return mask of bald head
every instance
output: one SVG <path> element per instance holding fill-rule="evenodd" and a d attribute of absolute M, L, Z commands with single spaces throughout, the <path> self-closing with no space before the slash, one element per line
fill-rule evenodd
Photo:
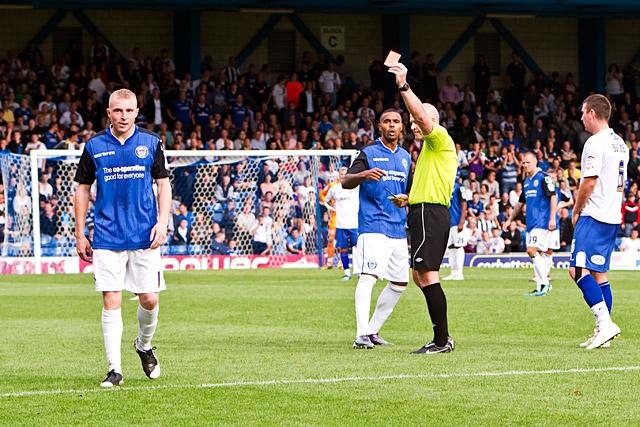
<path fill-rule="evenodd" d="M 435 106 L 431 104 L 427 103 L 423 103 L 422 105 L 423 109 L 428 116 L 431 120 L 437 123 L 439 120 L 439 113 Z"/>
<path fill-rule="evenodd" d="M 416 139 L 423 139 L 424 135 L 430 134 L 435 124 L 439 123 L 439 112 L 432 104 L 426 103 L 421 104 L 422 112 L 417 112 L 417 115 L 411 114 L 410 118 L 411 120 L 411 129 Z"/>
<path fill-rule="evenodd" d="M 534 175 L 537 168 L 537 160 L 536 155 L 532 152 L 526 152 L 523 156 L 522 161 L 522 165 L 523 169 L 527 175 L 531 177 Z"/>

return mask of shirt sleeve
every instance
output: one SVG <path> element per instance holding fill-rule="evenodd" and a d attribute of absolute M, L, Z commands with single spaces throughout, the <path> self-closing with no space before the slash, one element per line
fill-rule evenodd
<path fill-rule="evenodd" d="M 156 155 L 151 170 L 152 177 L 155 179 L 167 178 L 169 177 L 169 173 L 167 169 L 167 163 L 164 152 L 164 149 L 160 140 L 158 140 L 158 145 L 156 151 Z"/>
<path fill-rule="evenodd" d="M 545 174 L 544 178 L 544 182 L 542 186 L 544 192 L 547 197 L 551 197 L 551 196 L 556 194 L 556 189 L 551 177 Z"/>
<path fill-rule="evenodd" d="M 357 174 L 364 171 L 368 170 L 369 168 L 367 157 L 364 151 L 359 151 L 358 155 L 349 168 L 346 174 Z"/>
<path fill-rule="evenodd" d="M 470 191 L 470 190 L 463 186 L 460 187 L 460 188 L 462 196 L 462 201 L 470 202 L 472 199 L 472 195 Z"/>
<path fill-rule="evenodd" d="M 595 177 L 599 176 L 600 171 L 602 167 L 602 152 L 598 149 L 598 145 L 605 147 L 601 144 L 594 144 L 592 139 L 591 141 L 588 140 L 584 147 L 581 162 L 581 171 L 582 177 Z"/>
<path fill-rule="evenodd" d="M 74 179 L 77 183 L 91 185 L 95 181 L 96 177 L 96 170 L 95 165 L 91 156 L 87 150 L 85 146 L 78 165 Z"/>
<path fill-rule="evenodd" d="M 449 149 L 454 149 L 454 146 L 450 146 L 449 141 L 449 136 L 447 130 L 443 127 L 436 123 L 434 123 L 432 132 L 430 134 L 423 137 L 426 146 L 427 146 L 433 151 L 443 151 Z"/>

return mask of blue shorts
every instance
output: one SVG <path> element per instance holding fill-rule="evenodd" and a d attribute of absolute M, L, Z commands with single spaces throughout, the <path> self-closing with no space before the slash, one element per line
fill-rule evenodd
<path fill-rule="evenodd" d="M 357 241 L 358 237 L 358 229 L 344 229 L 336 228 L 336 243 L 335 248 L 343 248 L 347 249 L 356 246 Z"/>
<path fill-rule="evenodd" d="M 610 224 L 600 222 L 590 217 L 584 216 L 580 216 L 576 224 L 572 244 L 570 266 L 586 268 L 591 271 L 603 273 L 609 271 L 610 260 L 615 244 L 615 240 L 621 224 Z"/>

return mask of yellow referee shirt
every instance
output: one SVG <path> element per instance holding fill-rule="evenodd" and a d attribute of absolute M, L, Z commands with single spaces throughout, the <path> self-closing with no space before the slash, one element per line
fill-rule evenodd
<path fill-rule="evenodd" d="M 424 203 L 438 204 L 449 207 L 458 165 L 458 161 L 454 142 L 444 127 L 434 123 L 432 133 L 423 137 L 424 144 L 417 161 L 409 197 L 409 205 Z"/>

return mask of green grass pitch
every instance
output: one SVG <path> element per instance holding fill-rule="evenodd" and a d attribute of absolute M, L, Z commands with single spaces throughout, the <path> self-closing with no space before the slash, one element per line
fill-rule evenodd
<path fill-rule="evenodd" d="M 566 271 L 553 270 L 553 290 L 545 297 L 523 297 L 533 287 L 530 270 L 465 269 L 465 282 L 443 282 L 449 305 L 450 330 L 457 346 L 453 354 L 409 355 L 432 337 L 423 295 L 411 284 L 380 334 L 396 346 L 363 351 L 351 349 L 355 333 L 354 292 L 356 281 L 340 282 L 340 270 L 275 270 L 166 272 L 168 290 L 161 295 L 159 326 L 154 340 L 163 375 L 153 382 L 145 377 L 131 343 L 136 335 L 136 303 L 124 295 L 123 367 L 125 383 L 121 388 L 103 389 L 98 386 L 107 372 L 100 324 L 101 302 L 90 275 L 0 276 L 0 426 L 349 426 L 353 425 L 392 426 L 444 425 L 457 426 L 570 426 L 596 425 L 635 426 L 640 425 L 640 345 L 639 320 L 640 292 L 637 272 L 611 272 L 610 279 L 614 293 L 613 317 L 623 332 L 610 348 L 588 351 L 577 347 L 593 331 L 593 317 Z M 385 283 L 379 281 L 374 291 L 374 302 Z"/>

